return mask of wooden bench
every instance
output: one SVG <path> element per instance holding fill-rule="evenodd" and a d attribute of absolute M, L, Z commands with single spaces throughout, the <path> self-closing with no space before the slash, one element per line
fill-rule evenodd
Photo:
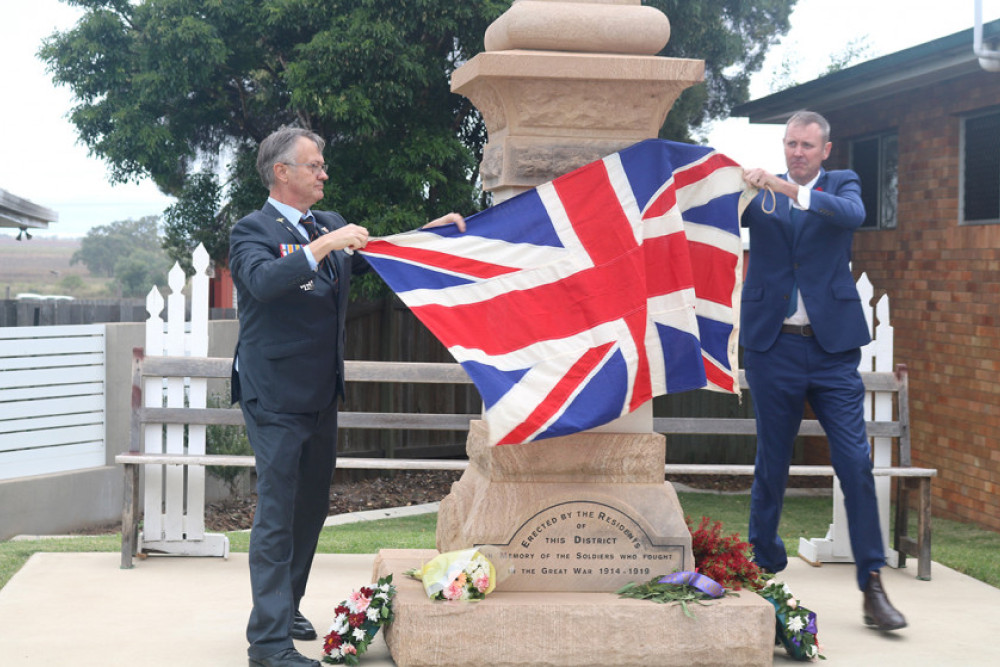
<path fill-rule="evenodd" d="M 146 378 L 190 378 L 229 379 L 231 358 L 145 357 L 137 347 L 133 357 L 130 451 L 116 456 L 116 463 L 123 465 L 125 485 L 123 502 L 121 568 L 131 568 L 138 541 L 139 473 L 142 465 L 208 465 L 254 467 L 254 456 L 145 453 L 141 451 L 143 427 L 152 424 L 211 425 L 243 425 L 243 414 L 238 408 L 177 408 L 145 407 L 142 395 Z M 898 443 L 898 466 L 874 468 L 876 477 L 898 477 L 893 547 L 899 552 L 901 568 L 907 555 L 918 558 L 918 578 L 929 579 L 931 538 L 930 481 L 937 470 L 911 467 L 906 368 L 900 365 L 895 373 L 862 373 L 867 391 L 891 392 L 897 404 L 897 419 L 867 423 L 868 435 L 894 438 Z M 345 370 L 346 381 L 467 384 L 471 382 L 460 365 L 452 363 L 421 363 L 346 361 Z M 340 428 L 467 430 L 470 421 L 482 417 L 477 414 L 437 414 L 341 412 L 338 418 Z M 653 430 L 667 435 L 690 434 L 756 435 L 754 419 L 676 418 L 654 418 Z M 469 464 L 462 460 L 404 459 L 338 457 L 338 469 L 397 469 L 462 470 Z M 753 475 L 753 465 L 665 464 L 665 475 Z M 918 533 L 915 539 L 908 535 L 909 494 L 915 487 L 919 500 Z M 791 466 L 790 475 L 834 476 L 832 466 Z M 799 435 L 820 437 L 824 433 L 816 420 L 804 420 Z M 745 377 L 740 372 L 740 383 L 745 388 Z"/>
<path fill-rule="evenodd" d="M 230 378 L 232 358 L 145 356 L 141 348 L 133 350 L 130 434 L 130 451 L 115 456 L 115 462 L 124 468 L 121 568 L 130 568 L 138 546 L 140 469 L 145 465 L 254 467 L 254 456 L 244 456 L 174 453 L 148 453 L 142 451 L 143 433 L 147 425 L 244 425 L 243 413 L 239 408 L 182 408 L 146 407 L 143 393 L 148 378 L 199 378 L 225 380 Z M 372 382 L 472 384 L 464 370 L 455 363 L 402 363 L 347 361 L 345 365 L 345 380 L 352 382 Z M 338 416 L 339 428 L 406 429 L 459 431 L 468 430 L 470 420 L 481 418 L 479 414 L 372 413 L 343 411 Z M 467 466 L 467 461 L 455 460 L 364 458 L 338 457 L 337 467 L 341 469 L 396 469 L 461 470 Z"/>
<path fill-rule="evenodd" d="M 897 466 L 878 466 L 873 469 L 873 476 L 896 478 L 895 515 L 893 530 L 893 547 L 899 554 L 899 567 L 905 566 L 907 556 L 918 558 L 918 579 L 929 580 L 931 567 L 931 479 L 937 475 L 937 469 L 912 467 L 911 462 L 909 406 L 908 401 L 908 373 L 905 365 L 899 364 L 894 372 L 861 372 L 866 391 L 889 393 L 893 398 L 895 419 L 865 422 L 868 437 L 889 438 L 895 441 Z M 666 435 L 729 435 L 756 436 L 755 420 L 751 418 L 653 418 L 653 430 Z M 754 465 L 666 464 L 665 475 L 721 475 L 754 476 Z M 833 466 L 815 465 L 792 465 L 789 471 L 790 476 L 817 476 L 834 477 Z M 918 509 L 917 534 L 914 538 L 909 533 L 909 511 L 911 494 L 916 491 Z M 798 436 L 825 436 L 818 420 L 803 420 Z M 739 379 L 742 390 L 748 388 L 744 372 L 740 370 Z"/>

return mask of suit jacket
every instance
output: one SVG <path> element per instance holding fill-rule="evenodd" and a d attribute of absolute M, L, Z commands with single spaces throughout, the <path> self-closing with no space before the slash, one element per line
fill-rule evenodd
<path fill-rule="evenodd" d="M 795 225 L 789 219 L 789 197 L 777 194 L 775 209 L 771 214 L 763 212 L 761 203 L 765 193 L 759 193 L 745 210 L 742 221 L 750 232 L 750 246 L 747 275 L 743 290 L 741 312 L 741 343 L 748 349 L 766 352 L 776 341 L 786 315 L 793 284 L 798 284 L 817 342 L 825 351 L 835 353 L 863 346 L 871 340 L 859 295 L 850 268 L 853 233 L 863 222 L 865 215 L 858 175 L 848 170 L 827 172 L 823 170 L 811 193 L 810 209 L 801 212 Z"/>
<path fill-rule="evenodd" d="M 336 251 L 326 258 L 336 266 L 337 285 L 328 267 L 322 265 L 314 272 L 300 248 L 282 255 L 281 245 L 301 246 L 304 242 L 293 225 L 268 203 L 264 208 L 241 219 L 231 230 L 229 265 L 237 291 L 239 334 L 236 350 L 232 381 L 232 402 L 255 398 L 261 407 L 272 412 L 308 413 L 322 410 L 344 393 L 343 366 L 344 332 L 351 274 L 368 268 L 361 256 Z M 335 212 L 313 211 L 318 226 L 330 230 L 344 226 L 347 222 Z"/>

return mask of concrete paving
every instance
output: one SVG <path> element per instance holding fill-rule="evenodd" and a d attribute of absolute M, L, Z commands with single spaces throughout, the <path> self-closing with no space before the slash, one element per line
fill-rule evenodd
<path fill-rule="evenodd" d="M 0 665 L 6 667 L 69 664 L 79 667 L 128 665 L 146 667 L 234 667 L 247 665 L 243 632 L 250 605 L 247 554 L 231 554 L 228 559 L 155 556 L 137 561 L 134 570 L 120 570 L 118 553 L 37 553 L 0 592 Z M 795 558 L 781 577 L 804 604 L 818 613 L 821 649 L 831 665 L 1000 666 L 1000 643 L 993 641 L 1000 609 L 1000 590 L 934 563 L 931 582 L 915 579 L 916 562 L 901 570 L 884 569 L 884 581 L 891 600 L 908 616 L 909 628 L 887 635 L 865 628 L 861 622 L 861 597 L 854 584 L 853 565 L 829 565 L 815 568 Z M 332 619 L 334 606 L 352 590 L 370 582 L 374 555 L 318 555 L 302 610 L 323 634 Z M 380 634 L 361 663 L 373 667 L 394 665 Z M 320 659 L 322 644 L 320 640 L 297 644 L 302 653 Z M 779 647 L 775 649 L 774 665 L 793 664 Z M 387 512 L 379 510 L 370 518 L 384 518 Z"/>

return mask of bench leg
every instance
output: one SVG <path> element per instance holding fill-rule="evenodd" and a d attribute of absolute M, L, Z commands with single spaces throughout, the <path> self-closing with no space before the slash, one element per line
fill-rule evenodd
<path fill-rule="evenodd" d="M 124 487 L 123 498 L 121 564 L 121 569 L 131 569 L 133 565 L 133 556 L 136 550 L 138 535 L 138 527 L 136 517 L 136 509 L 138 504 L 139 486 L 139 466 L 135 464 L 127 464 L 123 465 L 124 473 Z"/>
<path fill-rule="evenodd" d="M 893 547 L 896 551 L 898 556 L 898 568 L 904 568 L 906 564 L 907 550 L 905 544 L 909 536 L 909 492 L 907 480 L 901 478 L 896 480 L 895 523 L 893 533 Z"/>
<path fill-rule="evenodd" d="M 918 579 L 925 580 L 931 580 L 931 490 L 929 477 L 919 478 L 919 485 L 918 490 L 919 498 L 918 502 L 919 508 L 917 546 L 918 556 Z"/>

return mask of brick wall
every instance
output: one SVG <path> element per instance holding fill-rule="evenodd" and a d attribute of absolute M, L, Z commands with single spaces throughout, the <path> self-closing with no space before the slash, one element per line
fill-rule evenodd
<path fill-rule="evenodd" d="M 888 292 L 895 335 L 895 358 L 910 367 L 913 464 L 939 469 L 939 476 L 933 483 L 934 515 L 1000 530 L 1000 229 L 1000 225 L 959 226 L 960 132 L 962 114 L 1000 106 L 1000 74 L 980 72 L 827 114 L 833 129 L 834 151 L 826 167 L 835 168 L 847 166 L 849 140 L 896 128 L 899 141 L 898 227 L 894 230 L 862 231 L 855 235 L 854 270 L 867 272 L 876 289 Z"/>

